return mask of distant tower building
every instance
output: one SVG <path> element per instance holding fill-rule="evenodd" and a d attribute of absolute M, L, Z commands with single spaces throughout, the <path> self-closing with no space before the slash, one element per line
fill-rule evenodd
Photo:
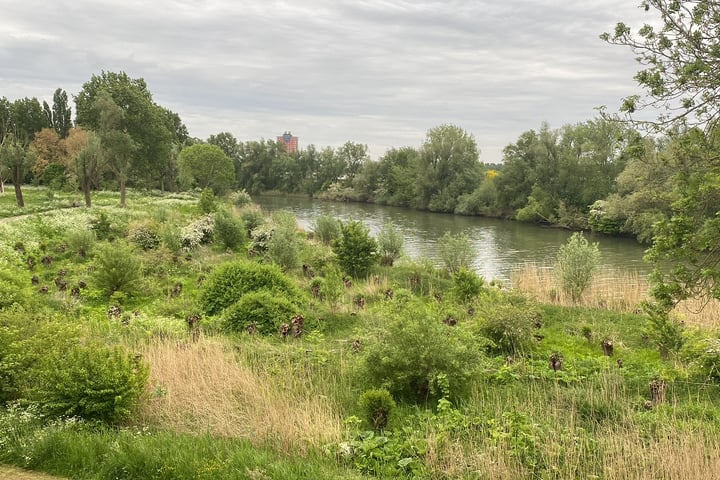
<path fill-rule="evenodd" d="M 277 141 L 284 144 L 286 149 L 286 153 L 291 153 L 298 150 L 298 137 L 294 136 L 288 130 L 281 136 L 277 136 Z"/>

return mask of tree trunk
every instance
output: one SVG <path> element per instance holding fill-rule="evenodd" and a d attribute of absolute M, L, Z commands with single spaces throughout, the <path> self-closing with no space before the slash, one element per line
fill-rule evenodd
<path fill-rule="evenodd" d="M 21 169 L 17 168 L 13 168 L 12 173 L 12 178 L 18 207 L 24 208 L 24 200 L 21 188 L 22 174 Z"/>
<path fill-rule="evenodd" d="M 120 204 L 121 208 L 125 208 L 126 206 L 126 179 L 121 177 L 119 180 L 120 196 Z"/>
<path fill-rule="evenodd" d="M 90 182 L 87 180 L 82 182 L 82 188 L 84 195 L 86 208 L 91 208 L 91 189 Z"/>

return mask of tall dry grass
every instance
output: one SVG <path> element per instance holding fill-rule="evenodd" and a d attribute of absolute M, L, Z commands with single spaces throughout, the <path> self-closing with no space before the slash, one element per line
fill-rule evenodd
<path fill-rule="evenodd" d="M 247 438 L 262 444 L 268 444 L 287 452 L 305 452 L 310 447 L 316 447 L 338 441 L 341 436 L 341 418 L 338 407 L 327 398 L 314 393 L 312 388 L 300 383 L 277 382 L 270 374 L 256 371 L 240 363 L 229 346 L 218 339 L 207 338 L 195 343 L 156 342 L 148 345 L 142 353 L 150 367 L 150 397 L 142 409 L 142 417 L 146 422 L 181 431 L 196 433 L 209 433 L 229 437 Z"/>
<path fill-rule="evenodd" d="M 551 266 L 528 264 L 515 269 L 511 275 L 512 289 L 529 294 L 540 302 L 565 306 L 577 305 L 621 312 L 641 312 L 641 303 L 650 299 L 649 292 L 650 285 L 647 277 L 636 272 L 605 268 L 600 270 L 594 277 L 590 286 L 583 294 L 579 302 L 575 304 L 570 296 L 563 291 Z M 720 327 L 720 301 L 714 300 L 710 301 L 695 298 L 680 302 L 670 314 L 689 325 L 711 328 Z"/>

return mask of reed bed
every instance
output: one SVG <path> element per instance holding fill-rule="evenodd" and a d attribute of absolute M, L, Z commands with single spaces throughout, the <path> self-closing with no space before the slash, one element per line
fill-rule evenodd
<path fill-rule="evenodd" d="M 642 313 L 642 303 L 650 299 L 649 291 L 650 285 L 646 276 L 637 272 L 606 268 L 601 269 L 594 277 L 591 284 L 576 304 L 564 291 L 559 284 L 552 266 L 533 264 L 527 264 L 519 267 L 511 273 L 511 285 L 513 289 L 530 295 L 540 302 L 564 306 L 582 306 L 628 313 Z M 679 303 L 671 314 L 688 325 L 715 328 L 720 327 L 720 301 L 694 298 Z"/>

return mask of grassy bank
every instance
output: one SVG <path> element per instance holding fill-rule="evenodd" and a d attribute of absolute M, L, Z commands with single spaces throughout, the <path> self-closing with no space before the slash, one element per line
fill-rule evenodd
<path fill-rule="evenodd" d="M 713 316 L 685 315 L 676 350 L 660 349 L 657 330 L 637 308 L 648 288 L 642 277 L 604 271 L 576 305 L 564 298 L 547 268 L 527 268 L 515 274 L 512 292 L 486 284 L 475 294 L 466 294 L 458 277 L 418 261 L 402 259 L 393 266 L 374 266 L 366 279 L 335 279 L 336 260 L 331 248 L 299 231 L 291 238 L 299 256 L 295 264 L 277 272 L 290 286 L 287 295 L 302 314 L 304 325 L 295 331 L 285 318 L 265 334 L 229 329 L 228 312 L 208 314 L 207 297 L 219 274 L 227 264 L 270 266 L 272 253 L 258 253 L 257 235 L 232 251 L 215 240 L 184 248 L 181 236 L 202 217 L 195 195 L 130 195 L 129 209 L 118 209 L 114 195 L 98 195 L 96 208 L 60 208 L 70 197 L 51 198 L 40 189 L 27 189 L 28 209 L 46 213 L 0 222 L 0 273 L 11 288 L 0 289 L 0 354 L 0 379 L 15 390 L 3 389 L 5 407 L 0 416 L 0 462 L 70 478 L 124 479 L 231 478 L 657 478 L 680 479 L 712 478 L 720 467 L 720 412 L 715 358 L 707 349 L 717 337 Z M 42 360 L 67 340 L 68 347 L 98 343 L 119 347 L 149 369 L 145 389 L 128 415 L 111 422 L 54 413 L 33 394 L 37 380 L 24 375 L 18 363 L 43 377 Z M 119 256 L 127 244 L 141 274 L 134 284 L 112 292 L 102 289 L 103 248 L 109 243 Z M 383 427 L 376 429 L 359 400 L 366 391 L 386 387 L 397 402 Z M 248 206 L 227 205 L 245 223 L 258 218 Z M 280 220 L 265 217 L 259 231 L 280 228 Z M 82 250 L 78 249 L 79 232 L 94 232 Z M 288 322 L 286 334 L 276 327 Z"/>

